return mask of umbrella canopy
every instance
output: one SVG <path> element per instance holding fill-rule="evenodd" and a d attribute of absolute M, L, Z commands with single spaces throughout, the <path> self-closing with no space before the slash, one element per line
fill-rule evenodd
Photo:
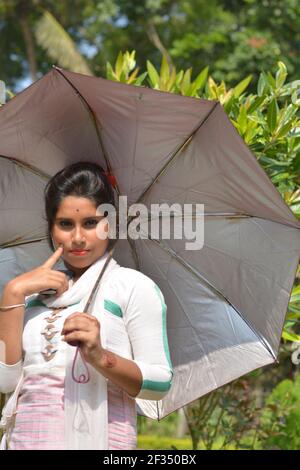
<path fill-rule="evenodd" d="M 45 241 L 46 225 L 44 211 L 43 188 L 49 178 L 64 167 L 77 161 L 95 161 L 114 174 L 116 181 L 116 194 L 128 196 L 128 205 L 139 202 L 145 204 L 151 213 L 152 204 L 204 204 L 204 246 L 197 250 L 186 250 L 185 239 L 156 237 L 134 240 L 118 240 L 113 256 L 120 264 L 140 270 L 156 282 L 164 294 L 167 306 L 167 328 L 171 358 L 175 371 L 173 384 L 167 396 L 161 401 L 137 400 L 139 412 L 152 418 L 161 418 L 203 395 L 255 369 L 276 361 L 286 312 L 300 255 L 300 224 L 230 121 L 219 102 L 180 96 L 141 87 L 132 86 L 53 68 L 49 73 L 0 108 L 0 247 L 0 284 L 4 285 L 9 279 L 40 264 L 50 252 Z"/>

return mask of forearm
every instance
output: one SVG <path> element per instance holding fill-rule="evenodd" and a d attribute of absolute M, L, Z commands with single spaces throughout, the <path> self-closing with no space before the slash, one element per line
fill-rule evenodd
<path fill-rule="evenodd" d="M 12 365 L 20 361 L 22 357 L 22 339 L 24 316 L 24 306 L 18 307 L 5 311 L 0 311 L 0 340 L 2 343 L 0 361 L 6 363 L 4 364 Z M 23 303 L 25 298 L 22 294 L 16 291 L 11 283 L 8 283 L 4 288 L 3 293 L 0 299 L 0 305 L 3 306 L 13 305 Z"/>
<path fill-rule="evenodd" d="M 138 366 L 132 361 L 118 355 L 110 351 L 102 350 L 102 353 L 98 354 L 91 364 L 92 366 L 104 376 L 110 380 L 115 384 L 126 391 L 130 396 L 135 397 L 139 392 L 141 388 L 143 380 L 141 372 Z"/>

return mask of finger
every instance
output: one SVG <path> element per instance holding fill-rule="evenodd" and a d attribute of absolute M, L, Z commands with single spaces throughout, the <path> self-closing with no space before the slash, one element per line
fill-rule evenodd
<path fill-rule="evenodd" d="M 63 335 L 65 336 L 61 339 L 64 341 L 70 344 L 71 343 L 75 343 L 75 345 L 78 345 L 78 342 L 85 343 L 89 340 L 88 339 L 86 332 L 79 331 L 75 331 L 70 333 Z"/>
<path fill-rule="evenodd" d="M 67 317 L 66 321 L 67 321 L 72 318 L 76 316 L 84 318 L 88 318 L 86 319 L 99 322 L 97 318 L 93 315 L 82 312 L 75 312 L 73 313 Z"/>
<path fill-rule="evenodd" d="M 66 279 L 57 279 L 57 276 L 50 276 L 49 280 L 48 281 L 49 286 L 57 291 L 56 293 L 56 297 L 60 296 L 62 294 L 69 289 L 69 284 Z"/>
<path fill-rule="evenodd" d="M 61 244 L 51 256 L 46 260 L 42 266 L 47 268 L 51 268 L 54 266 L 61 256 L 63 252 L 63 245 Z"/>
<path fill-rule="evenodd" d="M 67 333 L 72 331 L 77 330 L 88 332 L 92 331 L 96 328 L 100 328 L 100 325 L 98 321 L 94 318 L 86 318 L 74 317 L 74 318 L 66 320 L 62 330 L 62 334 L 67 334 Z"/>

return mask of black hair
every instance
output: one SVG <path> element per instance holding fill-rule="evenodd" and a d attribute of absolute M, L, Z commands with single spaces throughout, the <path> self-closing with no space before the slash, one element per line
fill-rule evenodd
<path fill-rule="evenodd" d="M 48 224 L 47 233 L 47 240 L 51 249 L 55 251 L 51 237 L 51 233 L 56 215 L 59 207 L 63 199 L 68 196 L 75 196 L 87 198 L 94 202 L 96 207 L 101 204 L 105 203 L 112 204 L 115 208 L 114 192 L 110 183 L 104 173 L 104 169 L 97 163 L 83 161 L 72 164 L 64 168 L 54 175 L 48 182 L 44 190 L 45 206 L 46 219 Z M 110 249 L 116 240 L 109 240 L 109 247 Z"/>

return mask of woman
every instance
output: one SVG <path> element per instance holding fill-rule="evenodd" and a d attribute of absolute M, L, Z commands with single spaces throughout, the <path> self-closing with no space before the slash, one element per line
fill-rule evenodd
<path fill-rule="evenodd" d="M 173 374 L 166 333 L 166 308 L 161 291 L 151 279 L 136 270 L 120 267 L 110 255 L 109 249 L 113 241 L 104 236 L 108 233 L 107 221 L 96 209 L 102 203 L 114 203 L 113 190 L 102 168 L 95 163 L 79 162 L 63 169 L 50 180 L 45 189 L 45 208 L 48 225 L 48 241 L 55 253 L 40 267 L 16 277 L 6 284 L 0 302 L 0 339 L 6 347 L 4 362 L 0 362 L 0 392 L 11 394 L 2 414 L 1 426 L 5 432 L 1 448 L 12 450 L 41 449 L 136 449 L 136 399 L 159 400 L 165 396 L 170 388 Z M 90 314 L 83 312 L 96 280 L 105 268 Z M 53 268 L 61 256 L 68 271 L 58 271 Z M 47 295 L 42 291 L 53 289 L 56 294 Z"/>

